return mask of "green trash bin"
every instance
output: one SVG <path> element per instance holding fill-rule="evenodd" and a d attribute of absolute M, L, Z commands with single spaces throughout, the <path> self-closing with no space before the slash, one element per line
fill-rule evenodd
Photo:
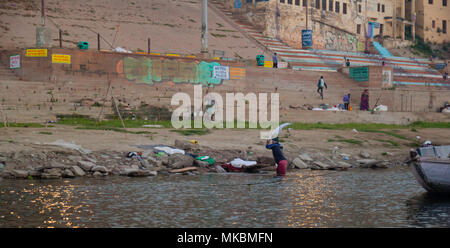
<path fill-rule="evenodd" d="M 256 57 L 257 65 L 260 66 L 264 66 L 265 60 L 265 59 L 264 55 L 257 55 Z"/>
<path fill-rule="evenodd" d="M 88 42 L 82 41 L 83 42 L 79 42 L 77 46 L 78 46 L 79 49 L 84 50 L 88 50 L 89 44 Z"/>

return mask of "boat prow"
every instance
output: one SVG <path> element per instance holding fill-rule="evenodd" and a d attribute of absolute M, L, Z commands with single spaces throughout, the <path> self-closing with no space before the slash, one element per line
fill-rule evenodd
<path fill-rule="evenodd" d="M 437 193 L 450 193 L 450 158 L 448 157 L 450 152 L 450 146 L 440 146 L 436 147 L 428 147 L 420 148 L 419 152 L 421 155 L 420 159 L 416 160 L 412 164 L 413 173 L 416 179 L 423 188 L 430 192 Z"/>

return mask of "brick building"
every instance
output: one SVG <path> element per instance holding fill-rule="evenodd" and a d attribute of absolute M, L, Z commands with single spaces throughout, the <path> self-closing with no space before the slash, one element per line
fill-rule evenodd
<path fill-rule="evenodd" d="M 416 34 L 430 41 L 440 43 L 450 40 L 447 25 L 450 14 L 450 9 L 447 5 L 447 0 L 264 0 L 228 0 L 228 5 L 235 13 L 240 14 L 262 30 L 265 36 L 280 39 L 292 47 L 302 48 L 302 30 L 311 28 L 313 37 L 313 48 L 346 51 L 364 51 L 368 44 L 366 40 L 391 41 L 413 40 Z M 240 5 L 236 5 L 236 1 L 240 1 Z"/>

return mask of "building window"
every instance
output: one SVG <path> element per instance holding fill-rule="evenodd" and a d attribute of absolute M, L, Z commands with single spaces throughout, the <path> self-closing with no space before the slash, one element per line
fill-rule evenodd
<path fill-rule="evenodd" d="M 433 0 L 428 0 L 429 4 L 433 4 Z"/>
<path fill-rule="evenodd" d="M 442 28 L 443 30 L 442 31 L 445 35 L 447 33 L 446 30 L 446 25 L 447 27 L 446 23 L 447 24 L 446 20 L 443 20 L 442 23 Z"/>
<path fill-rule="evenodd" d="M 333 0 L 329 0 L 329 11 L 333 11 Z"/>
<path fill-rule="evenodd" d="M 382 11 L 384 14 L 385 10 L 385 5 L 383 3 L 382 7 Z"/>
<path fill-rule="evenodd" d="M 443 0 L 443 6 L 447 6 L 447 0 Z"/>
<path fill-rule="evenodd" d="M 380 34 L 382 37 L 383 33 L 384 25 L 382 24 L 380 24 Z"/>
<path fill-rule="evenodd" d="M 322 0 L 322 10 L 325 10 L 326 12 L 326 4 L 327 0 Z"/>
<path fill-rule="evenodd" d="M 336 1 L 335 4 L 335 12 L 338 13 L 339 13 L 340 3 Z"/>
<path fill-rule="evenodd" d="M 300 0 L 295 0 L 295 5 L 299 6 L 300 4 Z"/>
<path fill-rule="evenodd" d="M 358 6 L 358 12 L 361 13 L 362 9 L 362 7 L 360 3 Z"/>
<path fill-rule="evenodd" d="M 377 6 L 377 11 L 380 12 L 380 3 L 378 3 Z"/>
<path fill-rule="evenodd" d="M 435 28 L 435 21 L 433 19 L 432 24 L 432 28 Z"/>
<path fill-rule="evenodd" d="M 307 0 L 303 0 L 303 2 L 302 6 L 305 7 L 307 6 Z"/>
<path fill-rule="evenodd" d="M 280 3 L 285 3 L 285 0 L 280 0 Z"/>
<path fill-rule="evenodd" d="M 292 0 L 288 0 L 287 2 L 288 4 L 292 4 Z"/>
<path fill-rule="evenodd" d="M 343 14 L 347 14 L 347 3 L 343 3 Z"/>
<path fill-rule="evenodd" d="M 357 34 L 360 34 L 361 32 L 361 25 L 359 24 L 357 24 Z"/>
<path fill-rule="evenodd" d="M 316 0 L 316 8 L 319 9 L 320 9 L 320 0 Z"/>

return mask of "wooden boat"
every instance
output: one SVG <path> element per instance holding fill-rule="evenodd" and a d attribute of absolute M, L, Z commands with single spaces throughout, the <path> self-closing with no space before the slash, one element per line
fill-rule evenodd
<path fill-rule="evenodd" d="M 412 166 L 413 173 L 415 177 L 421 186 L 430 192 L 437 193 L 450 193 L 450 160 L 449 156 L 450 152 L 450 146 L 437 146 L 435 147 L 427 147 L 419 148 L 418 151 L 420 158 L 413 161 Z"/>

